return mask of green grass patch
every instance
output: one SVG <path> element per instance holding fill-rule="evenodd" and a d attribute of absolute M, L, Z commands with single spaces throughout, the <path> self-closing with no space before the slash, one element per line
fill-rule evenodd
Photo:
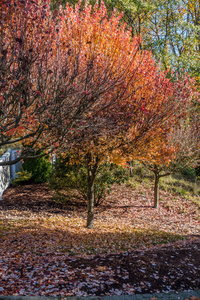
<path fill-rule="evenodd" d="M 173 195 L 175 201 L 178 195 L 193 202 L 200 208 L 200 177 L 189 177 L 183 174 L 175 174 L 160 178 L 159 185 L 159 189 Z M 141 194 L 145 193 L 144 189 L 150 188 L 153 193 L 154 185 L 154 177 L 153 173 L 146 169 L 145 167 L 138 163 L 135 163 L 133 167 L 133 177 L 129 178 L 128 184 Z M 199 218 L 200 214 L 197 208 L 197 210 L 195 218 Z M 172 203 L 165 203 L 165 207 L 172 206 Z M 164 199 L 160 198 L 160 202 L 164 202 Z"/>
<path fill-rule="evenodd" d="M 96 232 L 92 233 L 90 231 L 89 238 L 88 238 L 87 234 L 80 234 L 77 244 L 73 244 L 73 249 L 66 243 L 62 243 L 62 251 L 70 254 L 74 253 L 79 254 L 87 253 L 88 255 L 104 253 L 111 253 L 129 251 L 146 247 L 150 247 L 156 245 L 165 244 L 176 241 L 185 239 L 182 235 L 174 234 L 168 232 L 152 230 L 140 229 L 133 229 L 130 231 L 119 231 L 107 233 Z"/>

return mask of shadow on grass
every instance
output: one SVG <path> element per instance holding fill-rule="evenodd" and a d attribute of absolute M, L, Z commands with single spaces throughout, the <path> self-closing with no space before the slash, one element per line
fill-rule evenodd
<path fill-rule="evenodd" d="M 3 199 L 0 203 L 0 208 L 7 211 L 15 209 L 22 211 L 28 210 L 32 212 L 43 212 L 43 211 L 57 214 L 66 211 L 72 211 L 76 208 L 80 208 L 80 210 L 85 209 L 86 205 L 85 201 L 81 201 L 78 199 L 67 200 L 64 202 L 58 202 L 54 197 L 53 191 L 49 189 L 48 184 L 29 184 L 23 185 L 13 187 L 13 186 L 9 187 L 3 195 Z"/>
<path fill-rule="evenodd" d="M 15 209 L 22 212 L 27 210 L 31 212 L 47 212 L 55 214 L 61 214 L 69 211 L 86 212 L 87 208 L 87 204 L 84 199 L 80 199 L 76 198 L 68 199 L 67 198 L 63 201 L 58 202 L 54 197 L 53 191 L 49 189 L 48 184 L 27 184 L 8 188 L 3 196 L 3 200 L 0 203 L 0 209 L 9 211 Z M 127 209 L 136 207 L 137 208 L 143 208 L 141 207 L 150 208 L 154 206 L 148 205 L 134 205 L 136 204 L 128 205 L 116 205 L 116 200 L 115 202 L 103 203 L 98 208 L 99 212 L 103 212 L 108 209 L 115 208 L 120 208 Z"/>
<path fill-rule="evenodd" d="M 79 285 L 80 290 L 93 295 L 105 295 L 109 292 L 113 294 L 119 290 L 123 290 L 125 294 L 128 288 L 134 287 L 134 293 L 146 293 L 162 291 L 174 290 L 178 291 L 182 289 L 186 290 L 199 288 L 200 280 L 199 274 L 200 256 L 200 243 L 198 239 L 194 239 L 193 243 L 188 246 L 182 247 L 178 244 L 171 244 L 162 248 L 156 247 L 149 247 L 157 243 L 166 243 L 178 240 L 184 238 L 167 232 L 147 230 L 118 231 L 114 232 L 110 231 L 104 232 L 99 229 L 87 230 L 82 226 L 73 225 L 62 229 L 55 228 L 53 229 L 47 228 L 47 224 L 38 221 L 38 224 L 32 224 L 27 220 L 21 223 L 20 219 L 10 223 L 4 220 L 0 220 L 0 236 L 3 231 L 5 233 L 1 237 L 1 242 L 4 248 L 3 255 L 8 257 L 6 261 L 9 261 L 9 253 L 11 257 L 10 264 L 7 273 L 14 270 L 21 282 L 30 282 L 30 274 L 33 282 L 40 282 L 43 277 L 47 277 L 48 281 L 42 284 L 49 285 L 49 277 L 50 275 L 53 282 L 55 274 L 59 279 L 56 285 L 62 295 L 62 288 L 71 285 Z M 53 226 L 49 219 L 49 227 Z M 8 283 L 11 289 L 11 282 Z M 37 289 L 40 291 L 40 284 Z M 83 254 L 79 257 L 77 254 Z M 67 270 L 64 274 L 63 270 Z"/>

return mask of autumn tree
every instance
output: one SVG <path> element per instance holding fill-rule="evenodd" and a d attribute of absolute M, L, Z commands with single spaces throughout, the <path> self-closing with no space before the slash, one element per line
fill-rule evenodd
<path fill-rule="evenodd" d="M 63 143 L 71 144 L 77 137 L 76 133 L 90 126 L 88 122 L 93 114 L 94 107 L 101 109 L 109 106 L 110 99 L 112 98 L 111 91 L 118 89 L 117 97 L 120 97 L 124 92 L 123 88 L 120 92 L 119 86 L 123 84 L 123 75 L 129 72 L 130 65 L 137 52 L 139 42 L 139 38 L 135 38 L 131 44 L 130 57 L 126 58 L 121 49 L 119 55 L 111 37 L 112 29 L 116 30 L 117 26 L 114 19 L 111 21 L 112 27 L 100 26 L 106 16 L 105 12 L 95 13 L 99 23 L 94 23 L 94 28 L 87 27 L 87 16 L 80 17 L 78 12 L 71 13 L 71 9 L 68 5 L 64 12 L 61 8 L 51 13 L 49 1 L 19 1 L 17 6 L 14 0 L 1 1 L 0 14 L 0 101 L 0 115 L 1 119 L 0 132 L 0 147 L 8 146 L 19 142 L 23 144 L 23 152 L 15 161 L 3 163 L 1 165 L 14 163 L 38 149 L 51 151 Z M 111 39 L 109 48 L 104 45 Z M 101 37 L 104 29 L 106 39 Z M 129 40 L 128 33 L 123 39 Z M 123 65 L 123 60 L 129 63 Z M 116 65 L 120 66 L 116 72 Z M 76 11 L 80 10 L 77 5 Z M 125 29 L 121 28 L 121 33 Z M 102 97 L 103 93 L 106 97 Z"/>
<path fill-rule="evenodd" d="M 59 7 L 58 13 L 60 17 L 59 30 L 61 40 L 60 47 L 60 66 L 66 79 L 73 70 L 77 70 L 78 76 L 73 82 L 73 93 L 69 98 L 61 96 L 57 99 L 60 108 L 56 118 L 59 128 L 53 133 L 62 137 L 58 150 L 64 153 L 71 152 L 74 159 L 84 161 L 88 171 L 88 206 L 87 227 L 92 228 L 94 224 L 94 182 L 99 164 L 107 159 L 121 164 L 123 160 L 121 148 L 127 148 L 130 144 L 137 149 L 149 143 L 160 127 L 164 128 L 165 124 L 174 118 L 174 111 L 180 104 L 184 106 L 184 98 L 188 98 L 187 89 L 184 91 L 185 83 L 181 85 L 178 81 L 175 85 L 168 80 L 165 73 L 160 72 L 153 59 L 150 52 L 139 50 L 140 37 L 132 37 L 131 30 L 126 31 L 126 25 L 120 22 L 120 17 L 114 14 L 109 18 L 104 4 L 92 7 L 87 4 L 82 8 L 79 3 L 74 9 L 67 4 L 66 8 Z M 74 106 L 71 111 L 76 110 L 78 118 L 74 121 L 68 113 L 69 101 L 74 100 Z M 67 72 L 62 66 L 67 56 L 68 62 Z"/>
<path fill-rule="evenodd" d="M 22 156 L 31 152 L 37 142 L 42 138 L 49 135 L 49 125 L 51 128 L 51 121 L 49 104 L 47 96 L 50 86 L 50 78 L 49 74 L 52 68 L 53 62 L 55 67 L 55 58 L 53 61 L 53 50 L 56 46 L 55 41 L 57 34 L 53 21 L 53 17 L 50 13 L 48 2 L 41 4 L 41 1 L 18 1 L 17 5 L 15 1 L 2 1 L 0 9 L 0 116 L 1 120 L 0 125 L 0 147 L 9 146 L 16 143 L 22 142 L 26 144 Z M 44 143 L 44 147 L 48 146 Z M 20 156 L 16 161 L 21 158 Z"/>
<path fill-rule="evenodd" d="M 152 5 L 152 1 L 134 0 L 130 0 L 126 1 L 122 0 L 107 0 L 103 1 L 99 1 L 100 4 L 103 3 L 105 4 L 108 14 L 108 16 L 112 15 L 113 11 L 115 11 L 120 14 L 124 13 L 120 21 L 126 23 L 127 28 L 132 28 L 132 35 L 139 35 L 143 36 L 142 43 L 145 42 L 144 34 L 146 36 L 148 29 L 147 23 L 150 16 L 155 9 L 156 8 Z M 81 1 L 77 0 L 69 0 L 71 1 L 64 0 L 60 1 L 56 0 L 52 0 L 52 9 L 56 9 L 58 6 L 58 2 L 65 6 L 67 2 L 73 7 Z M 96 3 L 96 0 L 90 0 L 89 2 L 93 7 Z M 87 1 L 83 0 L 81 3 L 81 7 L 82 9 Z M 141 48 L 141 43 L 140 45 Z"/>
<path fill-rule="evenodd" d="M 146 168 L 147 168 L 154 173 L 154 207 L 157 208 L 159 207 L 159 182 L 160 178 L 182 171 L 188 167 L 195 167 L 199 165 L 200 161 L 200 135 L 199 131 L 200 125 L 200 119 L 198 114 L 193 111 L 193 108 L 190 113 L 184 117 L 181 118 L 176 125 L 172 126 L 170 130 L 166 133 L 160 132 L 160 134 L 155 141 L 152 141 L 152 145 L 154 150 L 147 153 L 143 156 L 142 161 Z"/>
<path fill-rule="evenodd" d="M 68 70 L 68 75 L 74 68 L 78 70 L 80 75 L 73 83 L 74 91 L 74 109 L 78 114 L 88 108 L 87 114 L 82 115 L 79 125 L 79 130 L 75 130 L 76 124 L 70 120 L 70 118 L 65 109 L 68 105 L 68 101 L 66 98 L 62 100 L 63 108 L 56 117 L 60 124 L 58 134 L 63 137 L 64 143 L 60 144 L 61 151 L 65 152 L 71 150 L 77 153 L 76 149 L 83 149 L 87 163 L 88 173 L 88 227 L 93 227 L 93 209 L 94 201 L 93 192 L 95 175 L 100 161 L 100 152 L 105 151 L 103 144 L 106 144 L 102 137 L 107 133 L 112 132 L 121 128 L 127 128 L 128 124 L 124 122 L 118 123 L 119 117 L 122 119 L 119 110 L 115 110 L 120 99 L 127 98 L 127 87 L 137 73 L 137 85 L 140 86 L 138 80 L 144 76 L 145 67 L 139 68 L 142 60 L 146 65 L 150 55 L 138 52 L 139 43 L 140 39 L 136 37 L 131 41 L 130 32 L 126 32 L 124 26 L 119 26 L 119 18 L 114 15 L 108 20 L 107 16 L 107 12 L 104 5 L 100 7 L 96 6 L 94 13 L 91 13 L 91 7 L 86 5 L 82 12 L 80 12 L 80 6 L 76 6 L 74 11 L 68 4 L 65 10 L 59 9 L 62 16 L 60 26 L 60 30 L 63 40 L 60 48 L 61 56 L 66 57 L 66 48 L 70 63 Z M 131 113 L 127 111 L 125 117 L 131 120 Z M 154 69 L 153 64 L 149 69 Z M 92 146 L 94 143 L 95 151 Z M 126 52 L 123 50 L 126 46 Z"/>
<path fill-rule="evenodd" d="M 77 67 L 80 57 L 78 52 L 70 56 L 72 50 L 65 45 L 64 55 L 61 48 L 61 41 L 63 44 L 63 36 L 61 37 L 59 26 L 61 21 L 58 12 L 50 12 L 50 4 L 48 0 L 42 3 L 41 1 L 19 1 L 17 5 L 14 1 L 10 0 L 1 2 L 0 13 L 0 116 L 1 120 L 0 129 L 0 148 L 18 143 L 22 144 L 23 150 L 17 159 L 11 162 L 1 162 L 0 165 L 12 164 L 23 158 L 35 153 L 39 149 L 50 152 L 56 148 L 62 138 L 58 133 L 62 125 L 57 117 L 62 109 L 65 109 L 65 114 L 72 123 L 78 119 L 80 123 L 80 117 L 88 108 L 88 106 L 84 107 L 84 101 L 76 103 L 74 95 L 78 93 L 75 90 L 75 81 L 80 81 L 80 74 L 83 70 Z M 62 104 L 65 98 L 65 108 Z M 52 135 L 52 131 L 57 134 Z M 69 129 L 66 127 L 65 132 Z"/>
<path fill-rule="evenodd" d="M 123 14 L 122 20 L 127 23 L 127 27 L 132 27 L 132 34 L 136 35 L 140 34 L 142 38 L 141 48 L 152 51 L 154 58 L 161 63 L 161 66 L 165 69 L 173 69 L 179 73 L 187 71 L 192 76 L 197 78 L 199 84 L 200 65 L 199 64 L 200 59 L 199 44 L 199 26 L 200 14 L 199 1 L 193 0 L 167 0 L 150 0 L 146 1 L 142 0 L 105 0 L 105 5 L 110 15 L 114 9 Z M 71 0 L 69 5 L 73 5 L 79 1 L 77 0 Z M 53 0 L 54 6 L 55 8 L 58 2 L 59 1 Z M 89 2 L 94 5 L 96 1 L 90 0 Z M 61 3 L 66 3 L 66 0 L 62 0 Z"/>

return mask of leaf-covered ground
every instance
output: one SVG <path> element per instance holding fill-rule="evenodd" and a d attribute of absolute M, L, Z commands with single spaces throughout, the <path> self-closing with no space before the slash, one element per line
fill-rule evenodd
<path fill-rule="evenodd" d="M 161 204 L 158 210 L 152 208 L 153 198 L 152 190 L 141 186 L 138 191 L 129 185 L 125 184 L 120 186 L 114 186 L 112 192 L 101 206 L 96 209 L 95 229 L 89 230 L 85 228 L 86 220 L 86 207 L 84 202 L 77 206 L 77 201 L 63 205 L 56 203 L 51 192 L 46 185 L 30 185 L 9 188 L 5 193 L 0 204 L 0 295 L 60 295 L 65 296 L 110 295 L 176 291 L 200 288 L 200 228 L 199 207 L 191 201 L 177 195 L 161 191 Z"/>

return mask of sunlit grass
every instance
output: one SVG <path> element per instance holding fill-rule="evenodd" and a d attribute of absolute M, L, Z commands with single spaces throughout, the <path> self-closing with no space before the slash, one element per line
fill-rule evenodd
<path fill-rule="evenodd" d="M 190 200 L 196 204 L 200 207 L 200 177 L 195 178 L 197 179 L 187 177 L 180 174 L 176 174 L 172 175 L 160 178 L 159 185 L 159 189 L 170 193 L 179 195 L 184 197 Z M 135 167 L 133 169 L 133 177 L 129 179 L 129 184 L 137 191 L 142 189 L 143 188 L 151 188 L 153 192 L 154 184 L 154 174 L 148 170 L 144 168 L 145 167 L 138 163 L 135 163 Z"/>
<path fill-rule="evenodd" d="M 30 251 L 40 253 L 41 249 L 46 248 L 51 252 L 57 251 L 71 255 L 97 254 L 115 253 L 137 249 L 145 247 L 150 247 L 154 245 L 166 243 L 183 239 L 183 236 L 163 231 L 157 231 L 149 229 L 137 228 L 137 229 L 132 226 L 126 226 L 122 223 L 117 222 L 112 224 L 104 223 L 100 221 L 96 220 L 96 229 L 87 230 L 85 226 L 85 220 L 78 217 L 68 218 L 61 216 L 57 216 L 42 219 L 5 221 L 1 221 L 0 232 L 7 241 L 12 240 L 13 238 L 23 242 L 27 240 L 25 248 Z"/>

